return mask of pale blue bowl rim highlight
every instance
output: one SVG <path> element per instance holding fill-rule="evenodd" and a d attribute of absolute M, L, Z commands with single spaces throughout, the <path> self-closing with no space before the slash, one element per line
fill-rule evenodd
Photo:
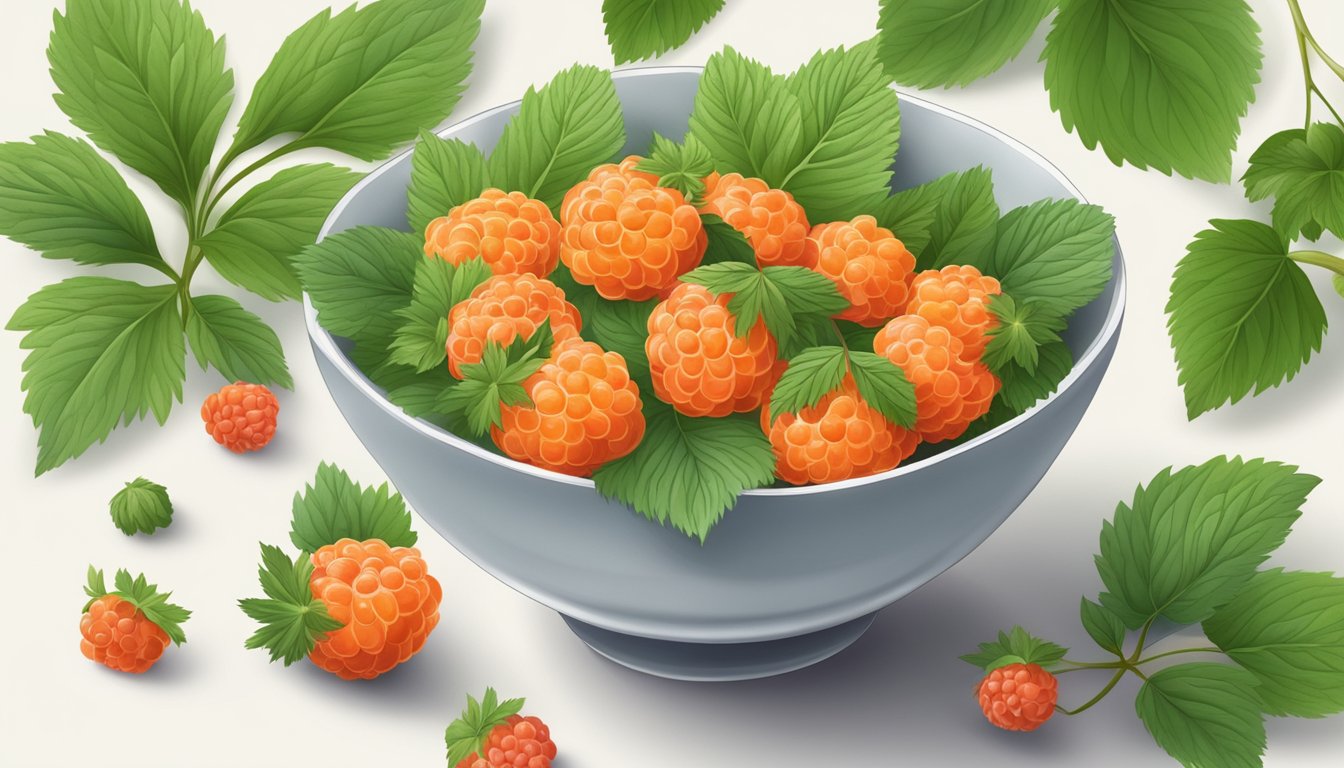
<path fill-rule="evenodd" d="M 1054 393 L 1038 402 L 1018 416 L 971 440 L 918 461 L 878 474 L 818 485 L 760 488 L 741 492 L 745 496 L 780 496 L 817 494 L 887 481 L 951 459 L 1017 427 L 1028 420 L 1075 384 L 1087 368 L 1095 364 L 1112 337 L 1118 332 L 1124 312 L 1127 285 L 1123 256 L 1116 238 L 1113 280 L 1115 288 L 1101 331 L 1093 338 Z M 319 324 L 316 311 L 305 291 L 302 297 L 306 327 L 313 345 L 366 398 L 403 425 L 464 452 L 509 469 L 539 478 L 596 490 L 594 481 L 540 468 L 498 455 L 423 420 L 410 416 L 383 396 L 363 372 L 338 348 L 332 335 Z M 1080 202 L 1088 202 L 1081 191 L 1055 166 L 1038 153 L 1019 141 L 981 122 L 929 101 L 898 91 L 900 100 L 968 125 L 1000 141 L 1043 169 Z M 332 224 L 364 188 L 394 165 L 403 161 L 413 150 L 407 149 L 361 179 L 335 206 L 319 233 L 319 242 L 326 237 Z M 652 66 L 613 71 L 613 80 L 672 74 L 699 74 L 704 68 L 692 66 Z M 516 107 L 520 99 L 481 112 L 437 131 L 439 135 L 450 133 Z"/>

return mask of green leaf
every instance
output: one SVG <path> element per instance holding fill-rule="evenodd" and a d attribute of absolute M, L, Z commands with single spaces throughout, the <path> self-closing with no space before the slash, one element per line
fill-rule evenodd
<path fill-rule="evenodd" d="M 1066 327 L 1066 318 L 1054 310 L 1052 303 L 1038 299 L 1028 300 L 1019 305 L 1007 294 L 989 296 L 989 313 L 998 320 L 998 325 L 987 331 L 988 341 L 982 359 L 991 370 L 997 372 L 1013 362 L 1028 374 L 1035 374 L 1041 348 L 1049 344 L 1062 341 L 1058 333 Z"/>
<path fill-rule="evenodd" d="M 769 407 L 771 422 L 786 414 L 795 414 L 804 409 L 815 406 L 824 396 L 840 386 L 848 371 L 845 350 L 840 347 L 828 346 L 807 349 L 789 359 L 789 365 L 772 391 Z"/>
<path fill-rule="evenodd" d="M 1059 113 L 1067 131 L 1075 131 L 1090 150 L 1100 144 L 1110 161 L 1217 182 L 1230 181 L 1231 153 L 1239 133 L 1239 122 L 1253 98 L 1261 61 L 1259 29 L 1245 0 L 1216 0 L 1175 4 L 1154 0 L 1073 0 L 1063 4 L 1054 20 L 1044 51 L 1046 84 L 1052 108 Z"/>
<path fill-rule="evenodd" d="M 964 86 L 997 70 L 1019 54 L 1045 16 L 1058 5 L 1057 0 L 1019 0 L 1015 2 L 988 2 L 984 0 L 882 0 L 878 20 L 878 53 L 887 75 L 898 83 L 921 88 Z"/>
<path fill-rule="evenodd" d="M 1320 717 L 1344 711 L 1344 580 L 1330 573 L 1289 572 L 1274 569 L 1257 573 L 1236 596 L 1202 624 L 1208 638 L 1260 681 L 1257 690 L 1265 712 L 1277 716 Z"/>
<path fill-rule="evenodd" d="M 1045 343 L 1037 349 L 1037 362 L 1033 372 L 1014 360 L 1005 361 L 995 372 L 1003 385 L 994 400 L 994 406 L 1002 406 L 1007 409 L 1002 415 L 1012 418 L 1054 393 L 1064 378 L 1073 368 L 1073 359 L 1071 351 L 1063 341 Z M 988 417 L 995 416 L 992 409 Z M 996 424 L 1008 419 L 1001 419 Z"/>
<path fill-rule="evenodd" d="M 318 312 L 319 323 L 331 333 L 351 339 L 357 344 L 381 352 L 389 346 L 404 320 L 397 312 L 411 303 L 417 265 L 425 259 L 420 238 L 416 235 L 378 227 L 358 227 L 329 236 L 317 244 L 306 248 L 295 259 L 295 265 L 309 298 Z"/>
<path fill-rule="evenodd" d="M 725 262 L 736 262 L 752 266 L 756 264 L 755 251 L 742 232 L 734 228 L 716 214 L 702 214 L 701 219 L 707 238 L 707 247 L 701 263 L 707 265 Z"/>
<path fill-rule="evenodd" d="M 114 495 L 109 504 L 109 509 L 114 525 L 128 536 L 140 533 L 153 534 L 157 529 L 168 527 L 172 521 L 173 507 L 165 487 L 139 476 Z"/>
<path fill-rule="evenodd" d="M 605 350 L 618 353 L 624 358 L 631 375 L 637 377 L 647 374 L 649 366 L 645 345 L 649 335 L 647 320 L 659 301 L 653 300 L 640 302 L 630 301 L 604 301 L 596 302 L 594 310 L 585 316 L 585 330 L 589 331 L 593 339 Z"/>
<path fill-rule="evenodd" d="M 508 718 L 519 713 L 525 703 L 525 698 L 516 698 L 499 702 L 494 688 L 487 688 L 485 694 L 480 702 L 468 694 L 466 707 L 460 716 L 445 729 L 445 740 L 447 751 L 447 764 L 455 767 L 473 753 L 480 753 L 489 734 L 497 726 L 506 723 Z"/>
<path fill-rule="evenodd" d="M 1319 478 L 1296 472 L 1296 467 L 1258 459 L 1247 461 L 1218 457 L 1201 465 L 1160 472 L 1146 487 L 1138 488 L 1130 505 L 1119 503 L 1113 520 L 1103 523 L 1096 566 L 1107 591 L 1100 595 L 1100 603 L 1115 614 L 1131 629 L 1159 615 L 1181 625 L 1201 621 L 1236 596 L 1271 552 L 1283 543 L 1309 492 L 1320 482 Z"/>
<path fill-rule="evenodd" d="M 1008 663 L 1036 664 L 1048 670 L 1062 659 L 1067 652 L 1066 648 L 1031 635 L 1019 626 L 1014 626 L 1010 632 L 999 631 L 996 641 L 979 644 L 979 652 L 961 656 L 960 659 L 987 672 L 1004 665 L 1005 657 L 1014 657 Z"/>
<path fill-rule="evenodd" d="M 681 145 L 654 132 L 649 155 L 637 165 L 637 170 L 657 175 L 659 186 L 678 189 L 688 201 L 698 205 L 705 191 L 704 177 L 713 171 L 713 160 L 709 150 L 694 135 L 688 134 Z"/>
<path fill-rule="evenodd" d="M 993 248 L 976 257 L 964 258 L 959 262 L 976 266 L 984 273 L 998 278 L 1004 291 L 1020 303 L 1036 300 L 1056 314 L 1066 315 L 1097 298 L 1110 280 L 1114 255 L 1114 219 L 1098 206 L 1083 204 L 1075 200 L 1043 200 L 1008 212 L 998 221 Z"/>
<path fill-rule="evenodd" d="M 258 572 L 260 584 L 268 599 L 250 598 L 238 600 L 239 607 L 250 618 L 263 625 L 244 642 L 247 649 L 267 648 L 271 661 L 282 660 L 286 667 L 306 657 L 318 642 L 330 632 L 342 628 L 344 624 L 329 614 L 323 601 L 312 595 L 310 580 L 314 569 L 306 552 L 293 561 L 277 547 L 261 543 L 262 563 Z"/>
<path fill-rule="evenodd" d="M 479 148 L 456 139 L 443 139 L 428 131 L 422 130 L 412 155 L 411 181 L 408 190 L 408 222 L 415 233 L 424 233 L 432 220 L 446 215 L 455 207 L 479 196 L 489 186 L 485 158 Z"/>
<path fill-rule="evenodd" d="M 366 160 L 378 160 L 414 137 L 421 128 L 437 125 L 452 111 L 464 89 L 464 80 L 471 71 L 472 45 L 477 36 L 484 0 L 379 0 L 357 9 L 354 5 L 335 15 L 325 9 L 287 37 L 259 81 L 241 118 L 237 134 L 226 158 L 231 159 L 275 136 L 297 134 L 287 145 L 292 148 L 326 147 Z"/>
<path fill-rule="evenodd" d="M 1117 656 L 1123 657 L 1126 629 L 1119 617 L 1101 605 L 1083 597 L 1080 604 L 1081 623 L 1089 635 L 1099 647 Z"/>
<path fill-rule="evenodd" d="M 389 348 L 389 362 L 410 366 L 420 373 L 445 364 L 449 314 L 453 307 L 470 296 L 473 290 L 491 277 L 491 269 L 481 258 L 473 258 L 458 266 L 438 258 L 424 258 L 416 264 L 412 299 L 408 306 L 396 311 L 404 320 Z"/>
<path fill-rule="evenodd" d="M 100 147 L 152 180 L 168 195 L 188 209 L 192 206 L 224 119 L 232 103 L 233 73 L 225 68 L 225 45 L 208 30 L 199 12 L 180 0 L 141 0 L 137 2 L 106 3 L 99 0 L 67 0 L 65 16 L 56 12 L 47 55 L 58 92 L 54 98 L 59 108 Z"/>
<path fill-rule="evenodd" d="M 301 287 L 291 259 L 302 249 L 313 243 L 329 212 L 361 176 L 346 169 L 326 164 L 289 167 L 249 190 L 222 215 L 213 229 L 197 240 L 197 244 L 211 265 L 227 280 L 271 301 L 299 298 Z"/>
<path fill-rule="evenodd" d="M 656 57 L 683 44 L 722 9 L 725 0 L 603 0 L 602 6 L 606 35 L 617 64 Z"/>
<path fill-rule="evenodd" d="M 863 399 L 892 423 L 905 428 L 913 428 L 916 418 L 916 403 L 914 386 L 906 377 L 902 369 L 892 363 L 886 358 L 870 352 L 851 351 L 848 356 L 852 374 L 859 392 Z"/>
<path fill-rule="evenodd" d="M 1248 198 L 1253 201 L 1274 197 L 1272 215 L 1275 228 L 1290 241 L 1305 233 L 1310 240 L 1316 240 L 1324 228 L 1344 238 L 1344 129 L 1335 124 L 1317 122 L 1308 128 L 1282 131 L 1271 136 L 1251 155 L 1249 168 L 1243 177 Z"/>
<path fill-rule="evenodd" d="M 174 644 L 179 645 L 187 641 L 180 625 L 190 618 L 191 611 L 167 602 L 172 593 L 168 592 L 159 593 L 157 585 L 148 583 L 144 575 L 140 574 L 133 578 L 128 571 L 121 569 L 116 572 L 114 579 L 115 590 L 111 593 L 134 605 L 149 621 L 161 628 Z"/>
<path fill-rule="evenodd" d="M 802 156 L 804 118 L 800 101 L 786 79 L 758 62 L 744 57 L 729 46 L 710 57 L 701 76 L 690 119 L 690 132 L 709 149 L 721 173 L 737 172 L 745 176 L 761 178 L 772 187 L 778 187 Z"/>
<path fill-rule="evenodd" d="M 882 327 L 866 327 L 850 321 L 836 320 L 834 324 L 844 339 L 846 345 L 852 350 L 872 350 L 874 346 L 874 340 Z"/>
<path fill-rule="evenodd" d="M 539 91 L 530 87 L 524 96 L 518 113 L 509 121 L 488 161 L 488 177 L 492 184 L 506 190 L 518 190 L 557 209 L 566 192 L 575 184 L 585 179 L 593 167 L 609 161 L 626 141 L 623 114 L 609 72 L 590 66 L 576 65 L 559 73 Z"/>
<path fill-rule="evenodd" d="M 896 196 L 911 194 L 914 199 L 909 204 L 934 205 L 933 219 L 929 228 L 927 245 L 913 251 L 917 256 L 917 270 L 935 269 L 954 264 L 973 264 L 984 260 L 993 249 L 1000 212 L 995 199 L 991 171 L 980 166 L 956 174 L 950 174 Z"/>
<path fill-rule="evenodd" d="M 1139 692 L 1135 703 L 1137 714 L 1160 747 L 1187 768 L 1259 768 L 1266 741 L 1265 728 L 1255 687 L 1256 679 L 1242 669 L 1213 663 L 1191 663 L 1166 668 L 1151 674 Z"/>
<path fill-rule="evenodd" d="M 760 319 L 781 344 L 788 345 L 796 333 L 799 319 L 828 317 L 843 310 L 848 304 L 831 280 L 812 270 L 802 267 L 767 267 L 762 270 L 741 262 L 727 261 L 699 267 L 681 276 L 681 281 L 702 285 L 715 294 L 733 294 L 727 306 L 734 319 L 734 335 L 745 336 Z"/>
<path fill-rule="evenodd" d="M 1169 330 L 1190 419 L 1230 401 L 1233 405 L 1253 390 L 1255 395 L 1292 378 L 1320 347 L 1327 322 L 1324 310 L 1305 272 L 1288 257 L 1285 239 L 1268 225 L 1246 220 L 1212 220 L 1213 229 L 1200 232 L 1176 268 L 1166 309 Z"/>
<path fill-rule="evenodd" d="M 774 481 L 775 457 L 756 417 L 739 414 L 722 418 L 691 418 L 680 414 L 663 403 L 650 399 L 645 401 L 646 435 L 633 452 L 598 469 L 593 476 L 599 493 L 622 502 L 649 519 L 668 524 L 703 542 L 711 529 L 736 502 L 737 495 L 744 490 L 767 486 Z"/>
<path fill-rule="evenodd" d="M 175 285 L 148 286 L 100 277 L 76 277 L 42 288 L 17 310 L 6 328 L 27 332 L 19 346 L 30 351 L 23 365 L 24 410 L 41 430 L 36 470 L 39 475 L 81 454 L 93 443 L 103 441 L 121 420 L 126 423 L 152 412 L 161 425 L 166 419 L 174 400 L 181 401 L 185 367 L 185 351 Z"/>
<path fill-rule="evenodd" d="M 411 547 L 416 543 L 418 536 L 411 528 L 411 517 L 401 497 L 385 483 L 376 488 L 364 488 L 352 481 L 348 474 L 334 465 L 323 462 L 318 466 L 315 481 L 294 497 L 290 539 L 302 552 L 313 553 L 322 547 L 345 538 L 361 541 L 379 539 L 391 547 Z"/>
<path fill-rule="evenodd" d="M 69 259 L 82 264 L 143 264 L 170 275 L 174 273 L 160 255 L 148 214 L 117 171 L 86 142 L 48 131 L 28 142 L 0 143 L 0 233 L 53 259 Z"/>
<path fill-rule="evenodd" d="M 875 58 L 873 43 L 820 52 L 788 78 L 787 85 L 798 99 L 802 117 L 802 135 L 797 158 L 778 186 L 792 193 L 812 222 L 847 220 L 870 211 L 887 197 L 900 135 L 900 114 L 898 98 Z"/>
<path fill-rule="evenodd" d="M 451 416 L 465 418 L 468 436 L 483 436 L 493 428 L 502 426 L 502 406 L 532 405 L 531 398 L 523 383 L 547 362 L 551 354 L 554 338 L 548 321 L 544 321 L 529 339 L 517 339 L 506 347 L 494 342 L 486 344 L 481 362 L 460 366 L 464 381 L 442 393 L 437 402 L 438 411 Z"/>
<path fill-rule="evenodd" d="M 209 365 L 214 367 L 228 380 L 277 385 L 292 389 L 293 382 L 287 367 L 280 342 L 275 332 L 260 319 L 231 298 L 218 295 L 191 296 L 191 311 L 187 318 L 186 333 L 192 350 L 203 371 Z"/>

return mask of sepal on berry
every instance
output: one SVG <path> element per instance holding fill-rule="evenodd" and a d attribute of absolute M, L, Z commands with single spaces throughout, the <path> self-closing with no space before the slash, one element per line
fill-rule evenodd
<path fill-rule="evenodd" d="M 986 672 L 1011 664 L 1035 664 L 1047 670 L 1051 669 L 1061 661 L 1067 652 L 1067 648 L 1031 635 L 1020 626 L 1016 626 L 1008 633 L 1000 631 L 996 640 L 988 643 L 980 643 L 978 652 L 961 656 L 961 660 L 980 668 Z"/>
<path fill-rule="evenodd" d="M 494 728 L 507 722 L 508 718 L 519 713 L 525 702 L 523 698 L 508 699 L 500 702 L 494 688 L 487 688 L 480 702 L 468 693 L 466 707 L 460 716 L 448 726 L 445 732 L 448 766 L 456 766 L 473 753 L 480 753 L 490 733 Z"/>
<path fill-rule="evenodd" d="M 314 569 L 306 552 L 291 560 L 280 548 L 262 543 L 262 564 L 259 570 L 259 581 L 268 599 L 247 598 L 237 601 L 244 614 L 264 625 L 244 642 L 247 649 L 267 648 L 271 661 L 282 660 L 286 667 L 308 656 L 316 645 L 327 633 L 342 627 L 343 623 L 330 616 L 324 603 L 312 594 L 310 579 Z"/>
<path fill-rule="evenodd" d="M 714 170 L 712 156 L 708 148 L 693 135 L 687 134 L 681 145 L 654 132 L 652 139 L 650 156 L 637 164 L 636 170 L 657 175 L 659 186 L 675 189 L 683 194 L 689 203 L 698 207 L 703 204 L 703 198 L 706 188 L 704 178 Z"/>
<path fill-rule="evenodd" d="M 759 322 L 763 322 L 774 337 L 782 344 L 789 344 L 798 331 L 798 324 L 801 319 L 827 318 L 847 308 L 849 304 L 830 280 L 810 269 L 790 266 L 774 266 L 761 269 L 737 261 L 728 261 L 699 267 L 681 276 L 683 282 L 701 285 L 716 295 L 732 294 L 727 307 L 741 327 L 735 327 L 732 331 L 735 335 L 744 336 Z"/>
<path fill-rule="evenodd" d="M 1031 375 L 1035 375 L 1039 360 L 1041 347 L 1061 340 L 1059 334 L 1067 325 L 1067 318 L 1051 303 L 1038 299 L 1031 299 L 1018 303 L 1005 293 L 988 296 L 988 311 L 999 322 L 984 333 L 990 339 L 985 347 L 982 359 L 993 372 L 999 374 L 1011 363 L 1015 363 Z"/>
<path fill-rule="evenodd" d="M 463 381 L 444 391 L 438 401 L 439 410 L 448 415 L 460 415 L 466 419 L 467 427 L 473 435 L 484 435 L 493 428 L 503 426 L 502 406 L 531 405 L 531 397 L 522 384 L 550 358 L 555 343 L 549 320 L 541 322 L 533 336 L 525 340 L 520 337 L 506 347 L 492 341 L 486 345 L 481 362 L 462 366 Z"/>
<path fill-rule="evenodd" d="M 771 395 L 769 412 L 772 423 L 786 413 L 796 414 L 805 408 L 813 407 L 825 396 L 839 387 L 846 374 L 852 375 L 859 395 L 885 418 L 897 426 L 912 428 L 916 418 L 916 404 L 914 387 L 901 369 L 886 359 L 870 352 L 855 352 L 838 346 L 824 346 L 807 349 L 790 359 L 789 366 L 776 385 Z"/>
<path fill-rule="evenodd" d="M 110 593 L 131 604 L 144 615 L 146 619 L 160 628 L 177 645 L 187 642 L 181 624 L 189 619 L 191 611 L 167 601 L 172 592 L 159 593 L 157 584 L 149 584 L 142 573 L 133 578 L 126 569 L 119 569 L 114 576 L 114 591 L 107 591 L 103 572 L 90 565 L 87 572 L 87 583 L 84 590 L 89 599 L 81 610 L 87 611 L 94 601 Z"/>

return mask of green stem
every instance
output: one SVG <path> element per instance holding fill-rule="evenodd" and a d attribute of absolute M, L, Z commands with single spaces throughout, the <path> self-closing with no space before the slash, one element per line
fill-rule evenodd
<path fill-rule="evenodd" d="M 1320 251 L 1310 250 L 1291 251 L 1288 255 L 1290 259 L 1299 263 L 1308 264 L 1323 268 L 1344 276 L 1344 259 Z"/>
<path fill-rule="evenodd" d="M 1142 627 L 1138 636 L 1136 646 L 1133 653 L 1127 661 L 1132 666 L 1140 657 L 1145 646 L 1148 634 L 1152 626 L 1156 620 L 1156 615 L 1147 621 Z"/>
<path fill-rule="evenodd" d="M 1126 668 L 1120 668 L 1114 674 L 1108 682 L 1092 699 L 1072 710 L 1056 707 L 1062 714 L 1070 716 L 1080 714 L 1093 706 L 1104 698 L 1115 687 L 1126 672 Z"/>
<path fill-rule="evenodd" d="M 1300 44 L 1308 45 L 1336 76 L 1344 80 L 1344 65 L 1332 58 L 1323 48 L 1312 33 L 1305 20 L 1298 0 L 1287 0 L 1294 22 L 1295 28 Z"/>
<path fill-rule="evenodd" d="M 1305 115 L 1304 128 L 1309 129 L 1311 125 L 1313 94 L 1316 90 L 1311 72 L 1305 29 L 1305 22 L 1302 18 L 1300 7 L 1298 7 L 1297 0 L 1288 0 L 1294 19 L 1295 35 L 1299 50 L 1305 89 Z"/>
<path fill-rule="evenodd" d="M 1185 648 L 1166 652 L 1147 657 L 1136 661 L 1134 665 L 1141 665 L 1163 658 L 1179 654 L 1198 653 L 1221 653 L 1221 650 L 1215 647 L 1198 647 L 1196 648 Z"/>
<path fill-rule="evenodd" d="M 298 149 L 292 141 L 278 148 L 245 168 L 226 182 L 213 196 L 205 207 L 198 223 L 203 227 L 224 196 L 228 192 L 237 184 L 249 175 L 275 160 Z"/>

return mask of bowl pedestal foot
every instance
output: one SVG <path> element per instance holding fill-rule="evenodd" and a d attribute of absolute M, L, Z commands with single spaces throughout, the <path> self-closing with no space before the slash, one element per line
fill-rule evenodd
<path fill-rule="evenodd" d="M 563 616 L 570 629 L 596 653 L 627 668 L 663 678 L 692 681 L 727 681 L 765 678 L 801 669 L 831 657 L 856 641 L 872 625 L 875 613 L 817 632 L 769 641 L 742 643 L 698 643 L 661 640 L 618 633 Z"/>

